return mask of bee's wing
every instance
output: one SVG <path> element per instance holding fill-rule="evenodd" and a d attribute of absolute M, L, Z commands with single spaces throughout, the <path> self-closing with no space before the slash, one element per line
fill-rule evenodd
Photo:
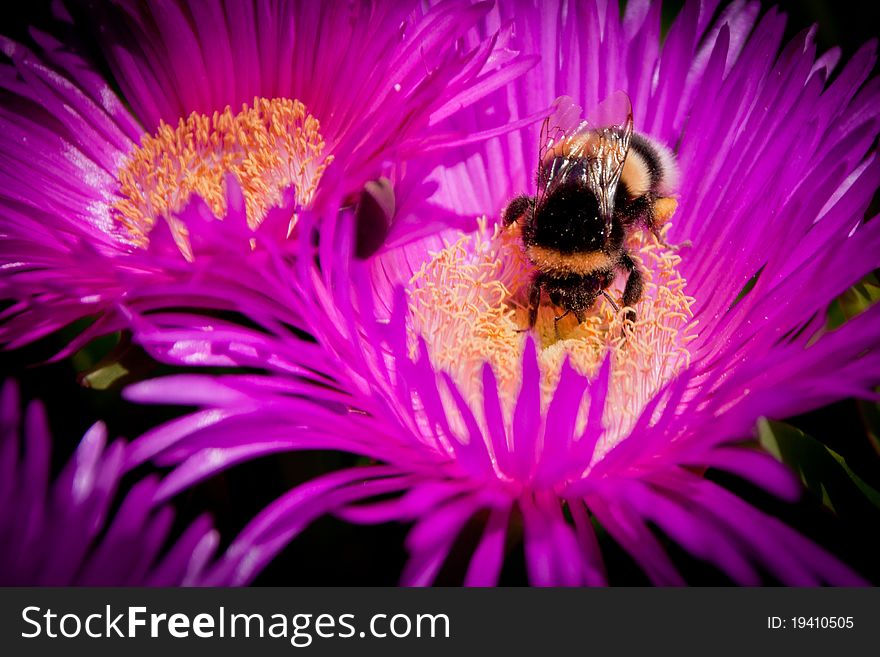
<path fill-rule="evenodd" d="M 581 120 L 582 110 L 569 96 L 561 96 L 552 103 L 553 111 L 543 122 L 539 140 L 539 151 L 537 175 L 538 199 L 540 200 L 549 187 L 567 173 L 563 164 L 551 155 L 571 136 L 581 131 L 587 125 Z"/>
<path fill-rule="evenodd" d="M 586 151 L 580 155 L 586 159 L 586 183 L 595 193 L 609 232 L 615 193 L 626 159 L 633 131 L 633 120 L 631 102 L 624 92 L 615 92 L 594 109 L 588 118 L 587 123 L 594 138 L 584 143 Z"/>
<path fill-rule="evenodd" d="M 538 176 L 538 206 L 550 188 L 572 176 L 581 176 L 583 181 L 595 194 L 609 233 L 615 192 L 623 169 L 633 130 L 632 108 L 628 96 L 622 92 L 615 92 L 593 110 L 586 121 L 581 120 L 581 109 L 568 97 L 560 97 L 554 103 L 554 112 L 543 123 L 540 140 Z"/>

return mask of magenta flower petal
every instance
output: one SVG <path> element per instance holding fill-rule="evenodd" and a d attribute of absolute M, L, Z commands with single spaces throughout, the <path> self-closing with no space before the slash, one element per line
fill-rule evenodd
<path fill-rule="evenodd" d="M 410 482 L 409 478 L 397 476 L 396 470 L 383 465 L 372 468 L 339 471 L 307 483 L 291 491 L 276 501 L 255 518 L 230 547 L 225 557 L 209 574 L 207 581 L 215 585 L 230 582 L 235 585 L 248 584 L 276 554 L 285 545 L 314 519 L 326 513 L 333 508 L 363 497 L 404 489 Z"/>
<path fill-rule="evenodd" d="M 478 546 L 475 550 L 464 581 L 465 586 L 489 586 L 498 581 L 504 558 L 504 549 L 509 519 L 509 509 L 492 510 L 485 528 L 484 533 Z"/>
<path fill-rule="evenodd" d="M 99 422 L 86 433 L 73 456 L 55 480 L 49 481 L 51 443 L 45 410 L 37 401 L 29 404 L 22 422 L 17 386 L 7 380 L 0 395 L 0 471 L 4 475 L 0 491 L 0 580 L 4 585 L 53 586 L 143 586 L 204 585 L 209 569 L 220 564 L 215 555 L 220 540 L 209 519 L 203 516 L 192 523 L 176 543 L 170 541 L 173 512 L 170 507 L 155 507 L 154 500 L 159 483 L 153 476 L 140 480 L 122 499 L 118 508 L 113 507 L 122 474 L 125 447 L 120 440 L 107 445 L 106 428 Z M 215 578 L 213 583 L 227 583 Z"/>

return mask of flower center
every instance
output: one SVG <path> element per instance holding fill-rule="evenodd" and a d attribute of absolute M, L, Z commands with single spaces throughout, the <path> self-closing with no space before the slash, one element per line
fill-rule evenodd
<path fill-rule="evenodd" d="M 528 321 L 527 290 L 535 269 L 524 253 L 515 224 L 509 230 L 482 221 L 476 233 L 465 236 L 431 256 L 409 282 L 410 343 L 415 357 L 416 335 L 425 338 L 434 368 L 448 372 L 482 423 L 482 366 L 488 361 L 494 369 L 505 419 L 510 424 L 521 380 L 522 358 Z M 627 248 L 644 273 L 644 294 L 635 307 L 637 319 L 632 330 L 624 332 L 624 308 L 617 311 L 601 296 L 582 324 L 571 315 L 558 322 L 554 318 L 562 312 L 543 297 L 535 330 L 542 384 L 542 411 L 547 412 L 566 357 L 578 372 L 593 378 L 610 351 L 611 375 L 603 420 L 606 432 L 594 455 L 597 460 L 629 433 L 647 403 L 667 381 L 689 364 L 687 344 L 697 336 L 690 334 L 693 298 L 684 294 L 686 282 L 677 271 L 680 257 L 668 249 L 651 232 L 635 231 L 628 239 Z M 620 307 L 625 279 L 621 274 L 607 291 Z M 586 423 L 589 399 L 582 401 L 579 432 Z"/>
<path fill-rule="evenodd" d="M 210 116 L 193 112 L 174 127 L 162 122 L 155 135 L 145 135 L 118 172 L 121 199 L 114 204 L 116 218 L 126 227 L 137 245 L 146 247 L 149 233 L 157 218 L 180 211 L 193 193 L 200 195 L 219 219 L 226 211 L 225 176 L 230 173 L 236 176 L 242 188 L 249 226 L 256 229 L 270 209 L 281 201 L 284 190 L 293 185 L 296 190 L 298 205 L 308 205 L 322 174 L 333 156 L 323 156 L 324 145 L 319 123 L 299 100 L 255 98 L 252 105 L 244 104 L 236 115 L 229 107 Z M 174 227 L 179 238 L 183 227 Z"/>

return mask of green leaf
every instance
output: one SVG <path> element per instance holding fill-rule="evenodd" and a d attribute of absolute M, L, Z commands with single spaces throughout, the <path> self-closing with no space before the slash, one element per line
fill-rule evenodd
<path fill-rule="evenodd" d="M 95 364 L 83 369 L 79 375 L 79 383 L 86 387 L 98 390 L 107 390 L 119 388 L 132 381 L 142 379 L 155 368 L 156 364 L 141 347 L 132 343 L 128 335 L 124 334 L 119 337 L 117 343 L 108 354 Z"/>
<path fill-rule="evenodd" d="M 822 500 L 823 504 L 841 516 L 856 516 L 867 513 L 873 515 L 880 513 L 880 493 L 854 473 L 843 457 L 827 447 L 818 440 L 787 424 L 761 418 L 758 423 L 759 441 L 771 454 L 797 472 L 805 486 Z"/>
<path fill-rule="evenodd" d="M 826 447 L 825 448 L 838 463 L 853 482 L 871 503 L 880 510 L 880 493 L 867 483 L 851 470 L 842 456 Z"/>
<path fill-rule="evenodd" d="M 880 286 L 875 275 L 871 273 L 847 290 L 831 303 L 828 310 L 827 328 L 832 329 L 837 328 L 847 321 L 863 312 L 880 299 Z"/>
<path fill-rule="evenodd" d="M 865 427 L 870 443 L 877 454 L 880 455 L 880 404 L 874 402 L 863 400 L 857 402 L 862 420 Z"/>
<path fill-rule="evenodd" d="M 733 302 L 730 307 L 731 309 L 734 307 L 755 287 L 760 276 L 764 269 L 763 265 L 750 279 L 739 293 Z"/>
<path fill-rule="evenodd" d="M 116 384 L 121 384 L 123 379 L 131 374 L 121 362 L 115 362 L 89 371 L 80 376 L 80 383 L 85 387 L 98 390 L 107 390 L 111 388 Z"/>

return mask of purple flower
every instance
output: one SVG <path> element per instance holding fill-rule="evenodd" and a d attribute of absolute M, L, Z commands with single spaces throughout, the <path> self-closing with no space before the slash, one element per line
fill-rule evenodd
<path fill-rule="evenodd" d="M 140 257 L 156 240 L 157 227 L 174 238 L 168 246 L 191 261 L 197 235 L 186 233 L 173 217 L 195 192 L 203 197 L 217 216 L 225 214 L 227 176 L 237 177 L 251 228 L 258 229 L 273 206 L 286 206 L 286 221 L 254 238 L 282 241 L 295 229 L 296 212 L 319 202 L 322 177 L 343 179 L 346 203 L 361 207 L 364 224 L 380 234 L 364 247 L 374 251 L 386 239 L 405 242 L 417 226 L 407 219 L 433 190 L 421 179 L 405 175 L 403 162 L 449 143 L 447 117 L 534 65 L 535 58 L 517 58 L 507 46 L 510 30 L 495 30 L 466 49 L 456 41 L 486 13 L 487 6 L 451 3 L 424 10 L 415 2 L 300 3 L 174 2 L 103 5 L 95 18 L 107 60 L 122 91 L 122 98 L 75 52 L 46 33 L 33 32 L 40 53 L 3 37 L 0 85 L 5 94 L 0 112 L 0 234 L 0 297 L 16 302 L 0 314 L 0 342 L 14 347 L 37 339 L 85 316 L 99 319 L 65 354 L 94 336 L 126 326 L 125 295 L 133 286 L 174 280 L 158 260 Z M 386 179 L 395 184 L 394 204 L 376 203 L 371 195 L 382 197 Z"/>
<path fill-rule="evenodd" d="M 100 422 L 87 431 L 73 456 L 53 482 L 50 478 L 51 438 L 44 409 L 39 402 L 30 402 L 22 416 L 16 384 L 7 380 L 0 394 L 0 583 L 5 586 L 174 586 L 203 584 L 214 566 L 219 537 L 207 515 L 196 519 L 173 544 L 169 542 L 174 514 L 170 506 L 157 507 L 151 503 L 159 482 L 155 476 L 138 481 L 123 498 L 117 494 L 124 469 L 126 445 L 120 440 L 108 445 L 106 428 Z"/>
<path fill-rule="evenodd" d="M 760 584 L 766 574 L 785 584 L 859 583 L 861 578 L 810 541 L 703 475 L 709 467 L 730 472 L 790 501 L 801 493 L 797 479 L 768 455 L 746 444 L 758 417 L 784 418 L 846 396 L 872 397 L 880 378 L 880 308 L 874 306 L 834 331 L 825 330 L 825 310 L 831 301 L 878 264 L 880 221 L 861 221 L 878 181 L 878 164 L 871 148 L 877 134 L 878 80 L 866 81 L 875 59 L 872 46 L 864 48 L 828 82 L 840 54 L 835 49 L 817 59 L 810 31 L 780 49 L 785 18 L 772 9 L 758 20 L 758 3 L 732 3 L 712 22 L 716 3 L 687 3 L 660 46 L 659 5 L 631 1 L 622 18 L 613 3 L 503 3 L 486 18 L 488 32 L 513 19 L 518 50 L 542 56 L 540 66 L 453 119 L 463 133 L 481 132 L 486 114 L 516 122 L 566 94 L 588 109 L 619 88 L 632 98 L 636 128 L 675 149 L 682 169 L 678 209 L 664 234 L 671 242 L 694 244 L 675 253 L 650 234 L 635 234 L 629 243 L 647 277 L 633 332 L 622 338 L 622 316 L 602 300 L 581 325 L 553 328 L 552 308 L 543 308 L 534 334 L 517 332 L 526 323 L 522 289 L 529 272 L 514 233 L 501 229 L 497 218 L 513 195 L 531 191 L 538 154 L 538 125 L 457 149 L 432 176 L 439 186 L 423 221 L 455 213 L 484 217 L 474 233 L 451 231 L 362 260 L 354 259 L 355 212 L 302 212 L 296 257 L 269 245 L 255 247 L 264 266 L 237 282 L 205 263 L 197 280 L 161 291 L 202 308 L 236 308 L 252 322 L 247 326 L 194 311 L 157 310 L 148 289 L 129 298 L 135 337 L 161 361 L 258 368 L 259 375 L 180 375 L 141 383 L 127 390 L 134 401 L 196 405 L 202 409 L 142 436 L 132 446 L 129 467 L 150 459 L 175 467 L 156 494 L 161 500 L 241 460 L 287 450 L 338 449 L 365 456 L 376 463 L 332 473 L 294 489 L 259 515 L 230 548 L 224 571 L 244 584 L 315 517 L 328 512 L 355 523 L 412 522 L 404 584 L 431 584 L 466 524 L 478 518 L 483 530 L 464 578 L 467 584 L 497 583 L 508 537 L 521 522 L 528 575 L 533 584 L 603 584 L 607 580 L 592 521 L 599 523 L 657 585 L 683 582 L 663 543 L 669 539 L 741 584 Z M 183 225 L 220 243 L 234 224 L 247 231 L 241 203 L 223 223 L 212 220 L 205 204 L 196 202 L 176 217 Z"/>

